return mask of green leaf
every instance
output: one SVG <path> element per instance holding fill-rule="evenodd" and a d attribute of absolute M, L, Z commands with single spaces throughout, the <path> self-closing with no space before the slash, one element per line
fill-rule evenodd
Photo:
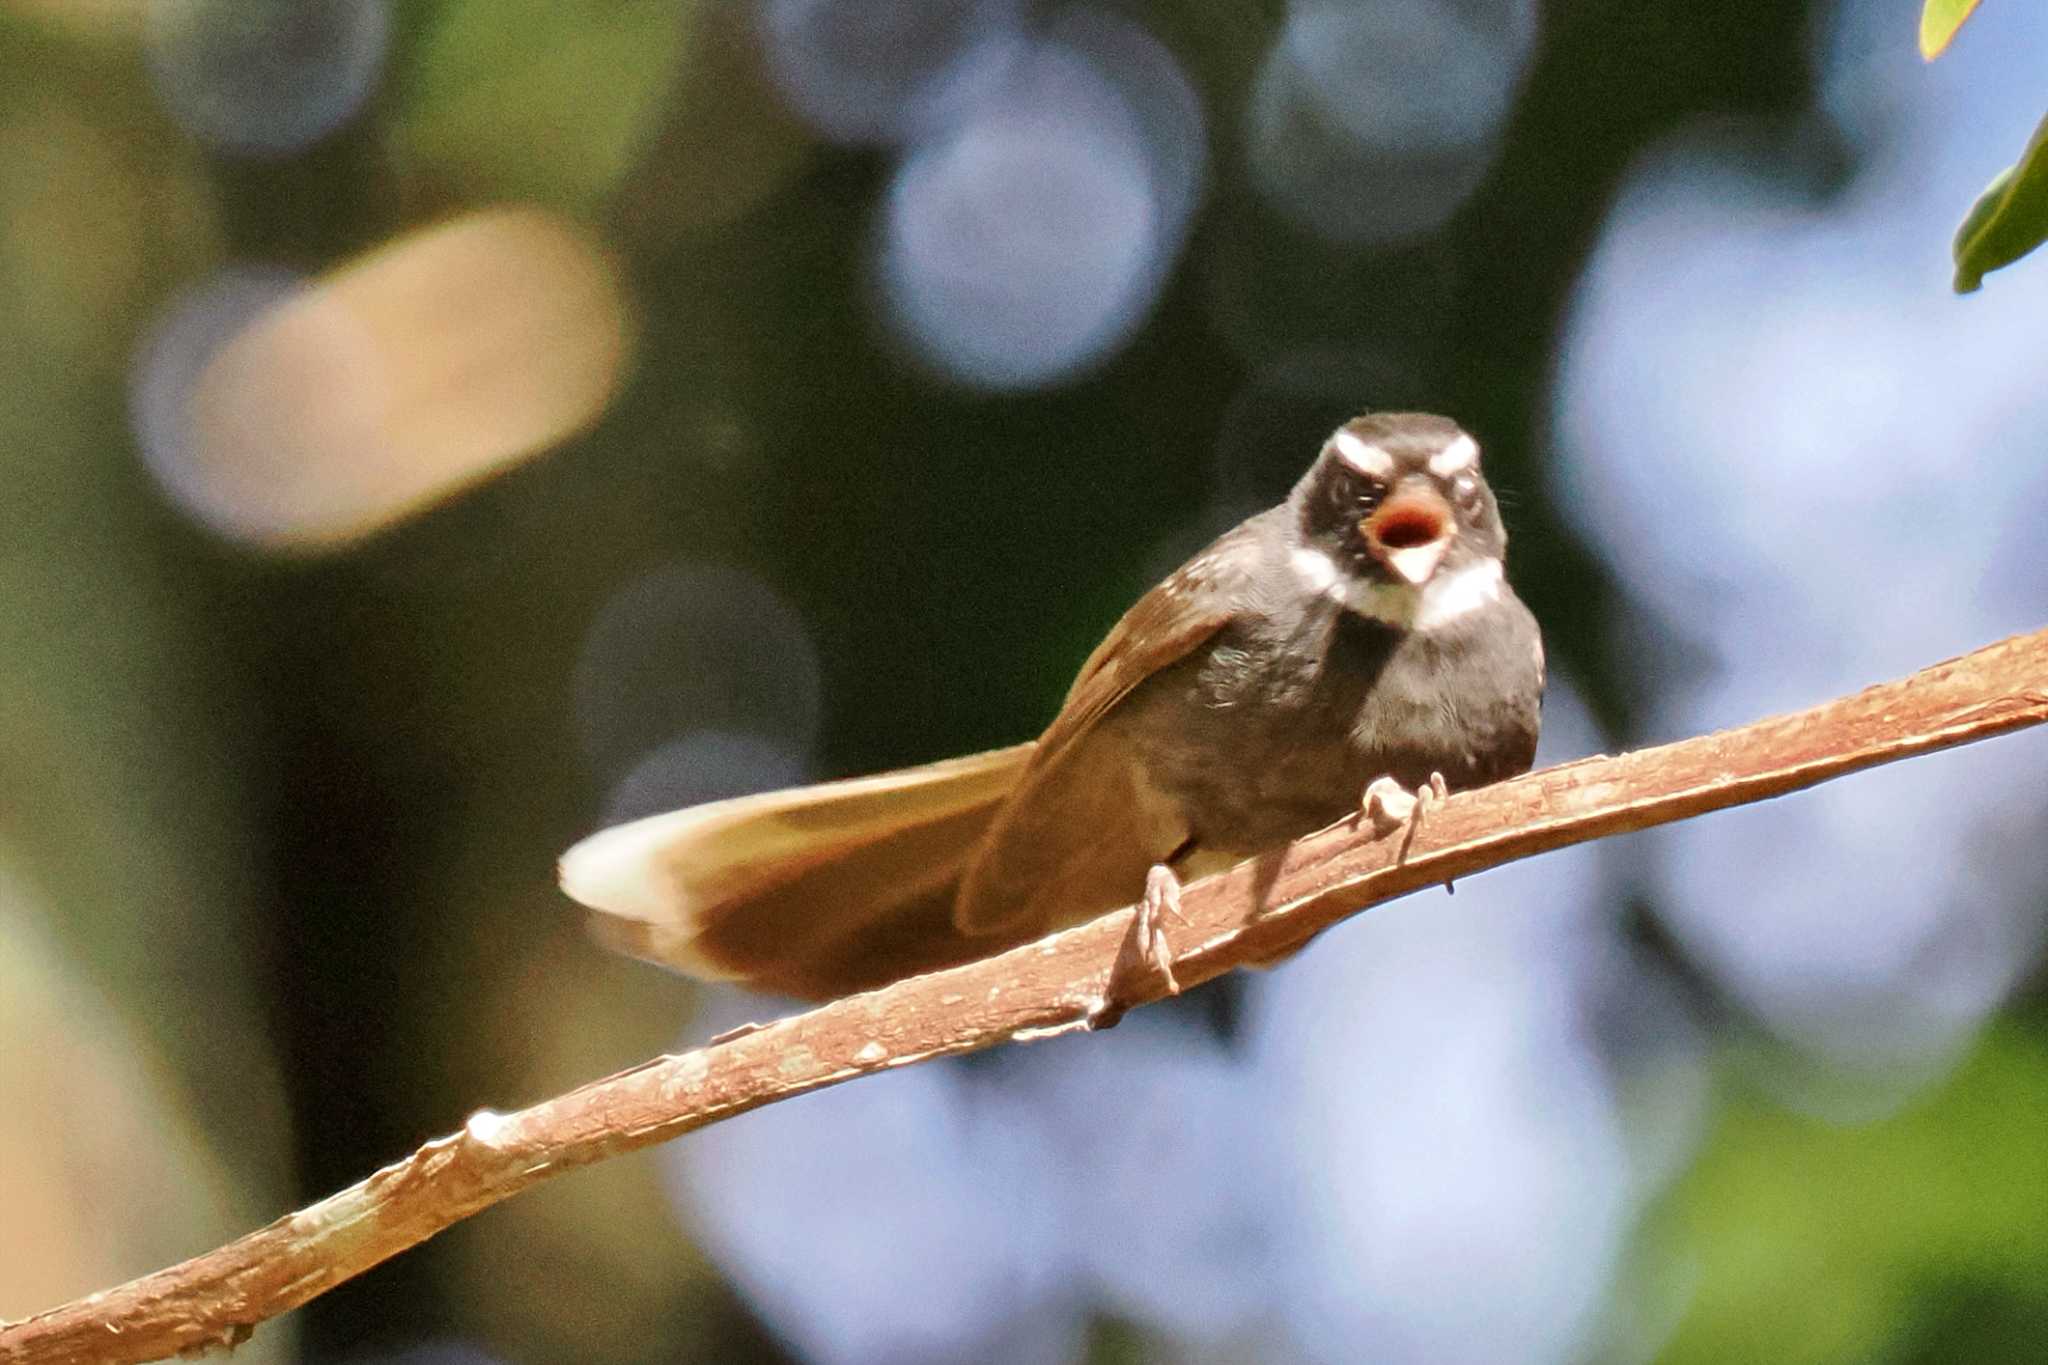
<path fill-rule="evenodd" d="M 1958 230 L 1953 248 L 1956 271 L 1953 288 L 1959 293 L 1973 292 L 1980 286 L 1983 275 L 2020 259 L 2048 238 L 2048 116 L 2034 131 L 2019 161 L 1998 176 L 1975 202 Z"/>
<path fill-rule="evenodd" d="M 1919 37 L 1919 49 L 1924 60 L 1932 61 L 1948 48 L 1962 25 L 1978 6 L 1979 0 L 1926 0 L 1921 19 Z"/>

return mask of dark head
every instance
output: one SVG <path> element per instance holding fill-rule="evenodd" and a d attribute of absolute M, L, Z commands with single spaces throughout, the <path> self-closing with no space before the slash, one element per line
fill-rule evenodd
<path fill-rule="evenodd" d="M 1333 433 L 1291 496 L 1304 549 L 1326 555 L 1332 567 L 1369 586 L 1420 591 L 1441 575 L 1501 560 L 1507 539 L 1493 494 L 1480 473 L 1478 444 L 1450 419 L 1423 413 L 1378 413 L 1352 419 Z"/>

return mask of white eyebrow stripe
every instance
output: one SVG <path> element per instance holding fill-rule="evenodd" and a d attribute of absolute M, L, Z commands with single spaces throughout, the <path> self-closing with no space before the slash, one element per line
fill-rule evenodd
<path fill-rule="evenodd" d="M 1384 449 L 1359 437 L 1350 431 L 1340 429 L 1334 435 L 1334 444 L 1340 458 L 1357 473 L 1370 478 L 1391 479 L 1394 473 L 1393 457 Z"/>
<path fill-rule="evenodd" d="M 1429 460 L 1428 467 L 1431 474 L 1439 478 L 1447 478 L 1464 471 L 1476 463 L 1479 455 L 1479 449 L 1475 441 L 1467 434 L 1460 433 L 1456 438 Z"/>

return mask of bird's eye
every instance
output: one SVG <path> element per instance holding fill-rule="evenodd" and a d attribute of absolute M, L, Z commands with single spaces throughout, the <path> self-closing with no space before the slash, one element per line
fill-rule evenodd
<path fill-rule="evenodd" d="M 1340 480 L 1333 490 L 1333 500 L 1341 510 L 1370 509 L 1377 506 L 1387 493 L 1384 481 L 1365 475 L 1355 474 L 1348 479 Z"/>
<path fill-rule="evenodd" d="M 1475 474 L 1466 473 L 1455 479 L 1452 485 L 1453 496 L 1460 505 L 1469 506 L 1476 505 L 1479 499 L 1480 484 Z"/>

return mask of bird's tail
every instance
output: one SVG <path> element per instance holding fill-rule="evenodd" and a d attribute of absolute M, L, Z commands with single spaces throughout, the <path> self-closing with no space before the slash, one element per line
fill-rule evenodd
<path fill-rule="evenodd" d="M 563 855 L 558 872 L 565 893 L 594 910 L 592 929 L 607 945 L 705 980 L 737 980 L 757 989 L 811 999 L 831 998 L 983 956 L 1002 945 L 960 933 L 952 919 L 957 881 L 1035 746 L 1028 744 L 872 776 L 735 798 L 635 821 L 593 834 Z"/>

